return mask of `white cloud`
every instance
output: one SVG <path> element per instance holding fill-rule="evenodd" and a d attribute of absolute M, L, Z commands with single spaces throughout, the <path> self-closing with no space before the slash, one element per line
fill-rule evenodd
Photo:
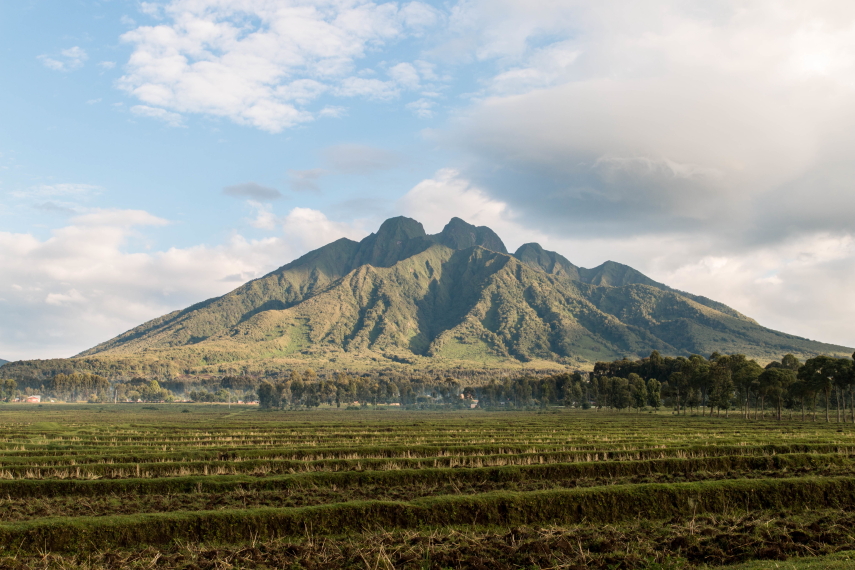
<path fill-rule="evenodd" d="M 148 16 L 158 19 L 162 18 L 162 7 L 160 4 L 153 2 L 140 2 L 138 8 L 140 12 Z"/>
<path fill-rule="evenodd" d="M 403 5 L 400 12 L 403 19 L 407 26 L 418 29 L 428 28 L 433 26 L 440 22 L 443 18 L 442 14 L 437 10 L 431 6 L 425 3 L 416 1 Z"/>
<path fill-rule="evenodd" d="M 152 107 L 144 105 L 135 105 L 130 108 L 131 112 L 136 115 L 159 120 L 164 122 L 173 127 L 183 127 L 183 118 L 180 114 L 168 111 L 164 109 Z"/>
<path fill-rule="evenodd" d="M 71 289 L 64 293 L 49 293 L 44 301 L 50 305 L 61 305 L 73 303 L 76 304 L 86 303 L 86 298 L 79 292 L 75 289 Z"/>
<path fill-rule="evenodd" d="M 149 108 L 167 109 L 179 113 L 201 113 L 228 118 L 236 122 L 275 132 L 312 120 L 315 114 L 303 108 L 328 90 L 345 97 L 357 96 L 383 100 L 397 96 L 396 84 L 352 76 L 356 63 L 370 51 L 437 22 L 437 11 L 427 5 L 415 2 L 404 5 L 351 0 L 284 1 L 262 0 L 175 0 L 162 5 L 143 3 L 140 8 L 145 14 L 164 18 L 163 24 L 142 26 L 123 34 L 122 39 L 134 48 L 119 85 Z"/>
<path fill-rule="evenodd" d="M 827 342 L 855 346 L 855 337 L 851 325 L 855 317 L 855 301 L 850 293 L 855 279 L 855 238 L 818 232 L 776 243 L 721 256 L 708 255 L 697 260 L 685 259 L 685 265 L 660 272 L 671 286 L 726 302 L 748 313 L 762 324 L 787 332 Z"/>
<path fill-rule="evenodd" d="M 510 67 L 490 79 L 488 87 L 489 92 L 495 94 L 509 94 L 524 93 L 532 90 L 551 86 L 565 81 L 572 80 L 576 61 L 582 52 L 579 47 L 568 41 L 555 43 L 533 51 L 526 60 L 524 65 Z"/>
<path fill-rule="evenodd" d="M 106 70 L 113 69 L 116 65 L 116 63 L 112 61 L 102 61 L 98 63 L 98 66 Z"/>
<path fill-rule="evenodd" d="M 397 85 L 394 81 L 383 81 L 376 79 L 367 79 L 359 77 L 350 77 L 341 81 L 340 85 L 336 90 L 336 94 L 343 97 L 363 97 L 373 100 L 390 100 L 396 98 L 400 95 L 400 91 Z"/>
<path fill-rule="evenodd" d="M 418 117 L 424 119 L 428 119 L 433 117 L 433 109 L 436 105 L 435 101 L 426 98 L 422 98 L 406 105 L 406 108 L 414 113 Z"/>
<path fill-rule="evenodd" d="M 67 69 L 64 63 L 55 59 L 43 55 L 38 57 L 45 66 L 56 71 L 63 71 Z"/>
<path fill-rule="evenodd" d="M 279 223 L 279 219 L 273 211 L 272 205 L 254 201 L 250 201 L 249 204 L 255 211 L 255 218 L 250 221 L 250 225 L 258 229 L 271 230 L 276 228 Z"/>
<path fill-rule="evenodd" d="M 5 325 L 0 328 L 0 355 L 8 359 L 68 357 L 152 318 L 210 297 L 224 294 L 243 281 L 259 276 L 290 261 L 309 250 L 344 236 L 359 239 L 367 233 L 358 226 L 332 221 L 316 210 L 296 207 L 274 225 L 281 228 L 282 235 L 258 240 L 249 240 L 237 234 L 219 246 L 197 246 L 139 253 L 131 248 L 131 240 L 142 232 L 164 226 L 168 221 L 144 211 L 130 210 L 99 210 L 72 218 L 69 224 L 53 231 L 49 238 L 42 240 L 32 235 L 0 231 L 0 311 Z"/>
<path fill-rule="evenodd" d="M 564 236 L 618 234 L 625 237 L 670 232 L 702 238 L 713 235 L 716 248 L 734 249 L 746 243 L 782 239 L 793 232 L 852 231 L 851 222 L 840 213 L 855 208 L 855 193 L 851 192 L 855 147 L 855 57 L 847 46 L 855 45 L 855 6 L 843 3 L 753 2 L 722 1 L 709 3 L 659 1 L 639 3 L 532 0 L 471 0 L 454 6 L 445 45 L 433 50 L 493 65 L 497 72 L 483 80 L 470 108 L 459 113 L 455 126 L 435 139 L 458 153 L 465 175 L 534 224 Z M 834 212 L 822 207 L 835 202 Z"/>
<path fill-rule="evenodd" d="M 318 111 L 318 116 L 321 117 L 340 118 L 346 116 L 347 112 L 347 108 L 340 106 L 327 106 Z"/>
<path fill-rule="evenodd" d="M 324 213 L 315 209 L 297 207 L 291 210 L 282 220 L 282 227 L 287 242 L 293 244 L 300 252 L 310 251 L 343 237 L 359 240 L 365 237 L 371 230 L 366 230 L 358 220 L 351 223 L 339 222 L 328 219 Z"/>
<path fill-rule="evenodd" d="M 508 205 L 492 198 L 482 189 L 474 185 L 454 169 L 441 169 L 432 178 L 421 181 L 398 201 L 397 208 L 400 212 L 421 222 L 429 233 L 438 233 L 452 217 L 457 216 L 475 225 L 486 225 L 498 233 L 502 238 L 514 241 L 523 229 L 513 221 Z"/>
<path fill-rule="evenodd" d="M 88 58 L 86 51 L 78 46 L 75 46 L 70 48 L 62 50 L 59 55 L 55 56 L 41 55 L 37 57 L 48 68 L 58 71 L 72 71 L 81 68 Z"/>
<path fill-rule="evenodd" d="M 417 90 L 420 86 L 420 76 L 414 65 L 410 63 L 399 63 L 389 69 L 387 73 L 397 85 L 410 90 Z"/>

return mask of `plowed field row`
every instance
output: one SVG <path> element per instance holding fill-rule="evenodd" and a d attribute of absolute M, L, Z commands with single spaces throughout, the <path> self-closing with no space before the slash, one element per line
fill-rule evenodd
<path fill-rule="evenodd" d="M 313 413 L 266 412 L 246 407 L 164 405 L 155 410 L 123 406 L 45 406 L 40 408 L 8 407 L 0 408 L 0 523 L 1 567 L 172 567 L 227 568 L 316 567 L 324 557 L 342 567 L 358 554 L 356 567 L 444 568 L 480 564 L 485 567 L 566 566 L 642 568 L 649 561 L 669 567 L 698 567 L 702 559 L 719 563 L 832 552 L 855 546 L 850 533 L 812 530 L 816 520 L 847 521 L 855 506 L 855 427 L 840 424 L 602 412 L 462 412 L 449 413 L 320 409 Z M 774 529 L 777 520 L 793 521 L 777 533 L 748 531 L 743 542 L 720 540 L 717 552 L 709 541 L 695 539 L 695 520 L 710 533 L 720 533 L 724 519 L 753 530 L 755 522 Z M 468 557 L 448 545 L 470 543 L 476 535 L 490 548 L 479 558 Z M 655 544 L 640 534 L 642 526 L 669 543 Z M 612 542 L 597 542 L 597 529 Z"/>

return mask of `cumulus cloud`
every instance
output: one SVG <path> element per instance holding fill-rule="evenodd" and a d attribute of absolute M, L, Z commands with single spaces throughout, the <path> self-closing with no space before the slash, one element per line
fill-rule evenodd
<path fill-rule="evenodd" d="M 724 0 L 699 11 L 693 3 L 660 2 L 648 4 L 501 1 L 501 11 L 493 2 L 471 1 L 456 7 L 450 28 L 470 39 L 453 45 L 462 54 L 498 65 L 499 72 L 488 80 L 443 142 L 467 155 L 466 175 L 531 221 L 566 235 L 613 233 L 629 236 L 670 232 L 721 236 L 720 247 L 740 247 L 750 240 L 779 239 L 794 230 L 814 231 L 829 218 L 812 213 L 831 200 L 844 209 L 855 206 L 855 193 L 842 191 L 851 172 L 855 112 L 849 103 L 855 89 L 855 61 L 842 46 L 855 41 L 855 9 L 847 5 L 758 2 L 749 5 Z M 834 226 L 844 232 L 842 220 Z"/>
<path fill-rule="evenodd" d="M 255 212 L 255 217 L 249 221 L 250 225 L 258 229 L 271 230 L 275 229 L 279 223 L 279 219 L 275 214 L 271 205 L 269 204 L 265 204 L 251 200 L 249 203 Z"/>
<path fill-rule="evenodd" d="M 405 88 L 412 90 L 420 89 L 420 75 L 413 64 L 404 62 L 394 65 L 387 72 L 391 79 L 397 84 Z"/>
<path fill-rule="evenodd" d="M 315 249 L 343 237 L 359 240 L 376 228 L 366 229 L 362 220 L 356 220 L 349 222 L 343 222 L 331 220 L 321 211 L 308 208 L 302 208 L 298 207 L 291 210 L 282 220 L 282 228 L 286 241 L 302 252 Z"/>
<path fill-rule="evenodd" d="M 8 359 L 68 357 L 148 320 L 207 298 L 226 293 L 242 282 L 259 276 L 294 259 L 309 250 L 344 236 L 360 239 L 368 232 L 355 225 L 331 221 L 319 211 L 296 207 L 278 221 L 279 235 L 251 241 L 237 234 L 218 246 L 198 246 L 141 252 L 132 250 L 132 238 L 166 225 L 168 221 L 144 211 L 132 210 L 97 210 L 71 219 L 68 225 L 54 230 L 46 240 L 26 233 L 0 232 L 0 310 L 5 324 L 0 329 L 0 354 Z"/>
<path fill-rule="evenodd" d="M 254 182 L 245 183 L 224 187 L 222 191 L 225 195 L 241 198 L 246 198 L 257 201 L 268 201 L 277 199 L 282 197 L 281 192 L 277 189 L 260 185 Z"/>
<path fill-rule="evenodd" d="M 385 149 L 359 144 L 341 144 L 328 147 L 322 151 L 322 157 L 332 170 L 347 174 L 355 174 L 366 175 L 377 171 L 388 170 L 396 167 L 403 163 L 403 158 L 396 153 Z"/>
<path fill-rule="evenodd" d="M 397 208 L 404 214 L 421 222 L 430 233 L 438 233 L 452 217 L 457 216 L 475 225 L 487 225 L 504 238 L 512 239 L 521 230 L 510 218 L 509 205 L 491 198 L 483 189 L 476 187 L 455 169 L 441 169 L 432 178 L 421 181 L 398 201 Z"/>
<path fill-rule="evenodd" d="M 358 62 L 370 51 L 424 29 L 438 21 L 438 11 L 423 3 L 321 0 L 312 2 L 260 0 L 173 0 L 165 4 L 144 3 L 139 7 L 144 13 L 163 20 L 156 25 L 140 26 L 124 34 L 121 39 L 132 46 L 133 52 L 126 66 L 127 72 L 119 81 L 120 87 L 140 100 L 146 108 L 161 109 L 177 113 L 199 113 L 228 118 L 237 123 L 253 126 L 273 133 L 314 119 L 316 114 L 303 108 L 329 90 L 340 96 L 383 100 L 396 97 L 400 91 L 395 77 L 412 85 L 412 76 L 403 68 L 396 68 L 389 82 L 352 76 Z"/>

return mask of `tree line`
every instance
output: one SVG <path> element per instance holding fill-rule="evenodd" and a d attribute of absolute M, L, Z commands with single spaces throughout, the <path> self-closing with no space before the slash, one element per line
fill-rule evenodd
<path fill-rule="evenodd" d="M 111 379 L 89 372 L 61 372 L 40 380 L 40 393 L 68 401 L 122 402 L 131 401 L 171 401 L 182 396 L 198 402 L 258 401 L 262 408 L 281 409 L 327 406 L 361 406 L 394 404 L 412 408 L 440 407 L 525 408 L 559 406 L 582 409 L 641 410 L 671 408 L 674 414 L 698 413 L 705 415 L 738 413 L 749 419 L 771 415 L 780 420 L 786 411 L 816 420 L 819 406 L 824 410 L 825 421 L 831 421 L 832 410 L 836 410 L 837 421 L 855 421 L 855 367 L 852 359 L 819 355 L 802 362 L 791 354 L 763 366 L 741 354 L 720 354 L 667 357 L 654 350 L 649 357 L 596 363 L 592 372 L 568 371 L 553 373 L 532 370 L 519 372 L 453 371 L 433 375 L 424 371 L 383 370 L 358 375 L 345 372 L 319 373 L 310 368 L 264 375 L 243 374 L 195 378 L 118 376 Z M 9 400 L 21 393 L 21 386 L 11 379 L 0 381 L 0 399 Z"/>
<path fill-rule="evenodd" d="M 592 374 L 592 382 L 599 378 L 629 377 L 634 374 L 642 378 L 655 379 L 661 383 L 664 400 L 678 414 L 684 414 L 689 410 L 727 416 L 732 409 L 746 418 L 762 416 L 769 412 L 778 420 L 782 419 L 783 411 L 800 412 L 803 420 L 807 413 L 812 413 L 815 421 L 818 403 L 824 404 L 825 421 L 830 421 L 830 410 L 836 407 L 837 421 L 844 421 L 847 415 L 855 424 L 855 369 L 852 358 L 838 358 L 822 355 L 809 358 L 803 363 L 791 353 L 763 367 L 743 354 L 724 355 L 717 352 L 706 358 L 700 355 L 685 357 L 663 357 L 655 350 L 649 357 L 638 360 L 627 359 L 597 363 Z"/>

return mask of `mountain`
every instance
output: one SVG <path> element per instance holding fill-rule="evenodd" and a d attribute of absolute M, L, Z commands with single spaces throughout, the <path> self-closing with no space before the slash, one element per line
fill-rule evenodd
<path fill-rule="evenodd" d="M 567 259 L 536 244 L 524 244 L 511 256 L 496 233 L 454 217 L 439 234 L 428 235 L 418 221 L 403 217 L 386 220 L 377 231 L 360 241 L 339 239 L 229 293 L 159 317 L 84 352 L 75 358 L 111 362 L 178 362 L 186 372 L 297 366 L 366 367 L 403 363 L 425 367 L 478 366 L 591 366 L 595 361 L 644 356 L 655 349 L 666 355 L 710 354 L 714 351 L 740 352 L 767 362 L 789 352 L 803 358 L 817 354 L 850 355 L 853 349 L 813 341 L 769 329 L 721 303 L 670 288 L 625 265 L 609 261 L 593 269 L 577 267 Z"/>
<path fill-rule="evenodd" d="M 9 361 L 2 359 L 0 359 L 0 366 L 2 366 L 8 362 L 9 362 Z"/>

